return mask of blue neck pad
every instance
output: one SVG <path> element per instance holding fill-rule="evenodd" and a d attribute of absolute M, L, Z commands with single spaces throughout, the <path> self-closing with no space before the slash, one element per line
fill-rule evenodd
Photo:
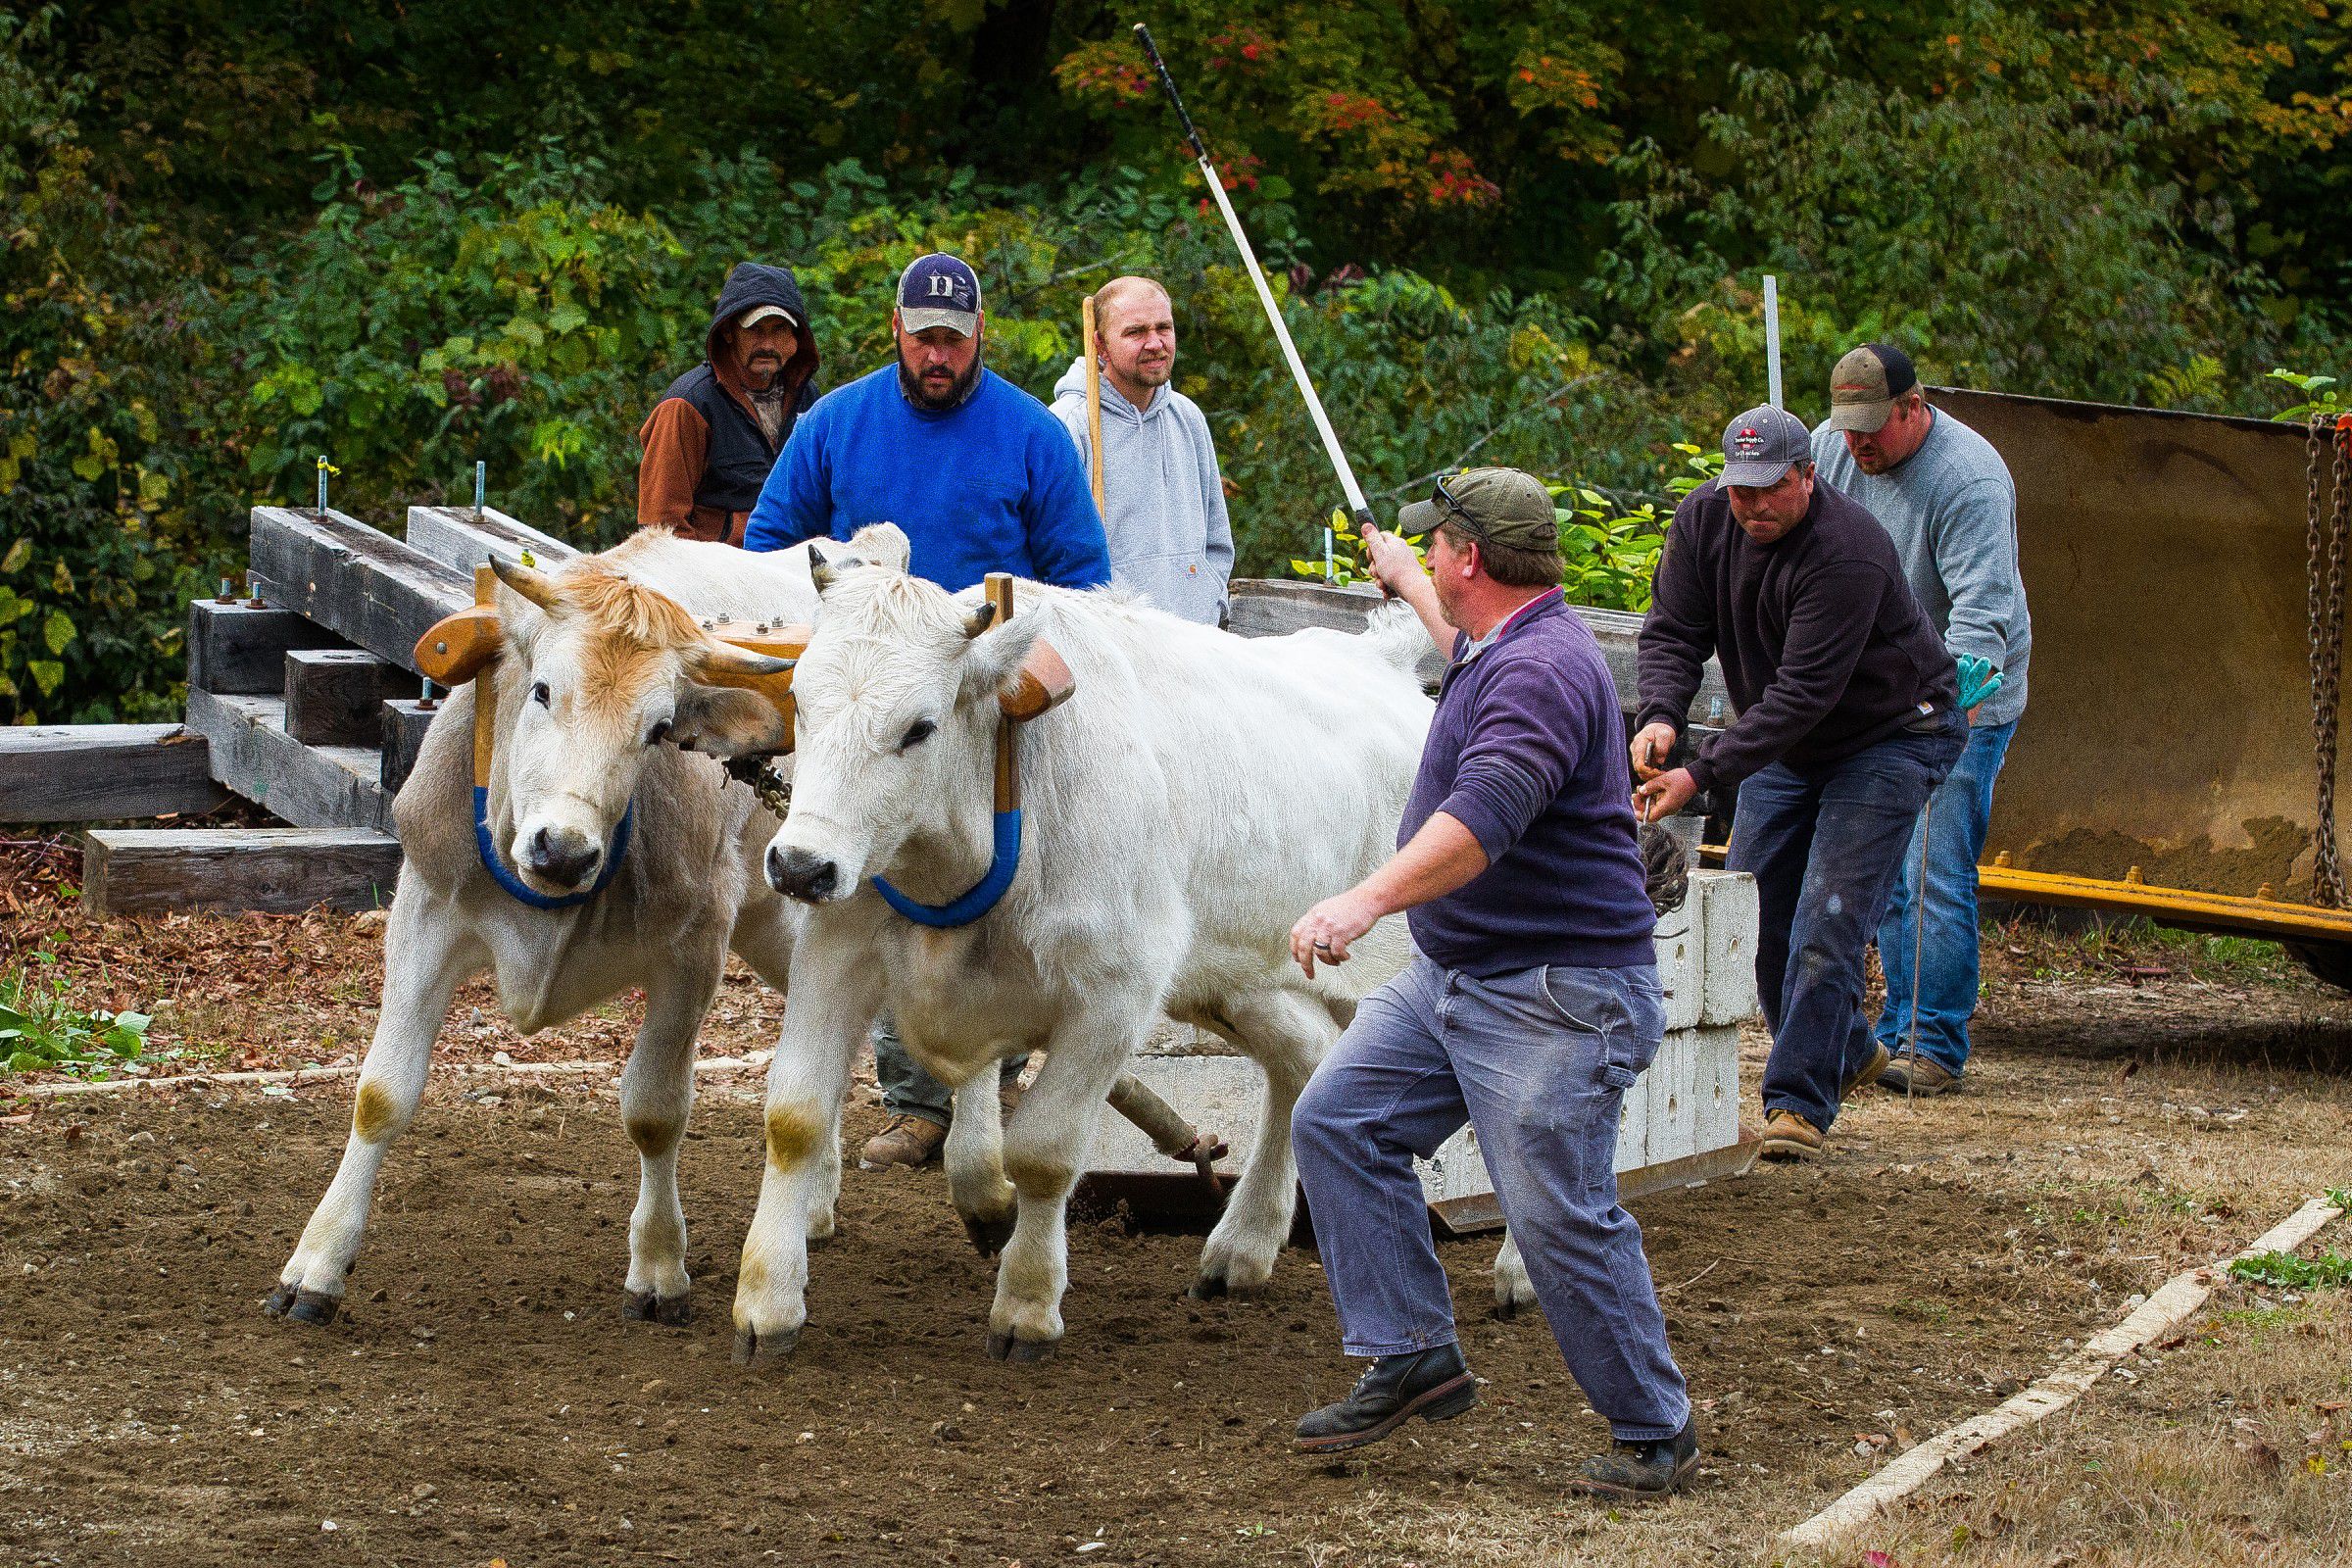
<path fill-rule="evenodd" d="M 1017 871 L 1022 844 L 1022 813 L 1019 808 L 995 813 L 993 858 L 988 871 L 977 884 L 945 906 L 927 906 L 911 900 L 878 876 L 871 879 L 877 892 L 896 912 L 912 922 L 934 928 L 952 928 L 966 925 L 980 918 L 999 903 Z"/>
<path fill-rule="evenodd" d="M 473 785 L 475 840 L 481 864 L 505 892 L 529 907 L 548 910 L 572 907 L 595 899 L 608 887 L 629 846 L 632 832 L 634 806 L 633 799 L 616 828 L 602 873 L 587 891 L 553 898 L 531 889 L 507 867 L 494 843 L 489 820 L 489 793 L 487 785 Z"/>

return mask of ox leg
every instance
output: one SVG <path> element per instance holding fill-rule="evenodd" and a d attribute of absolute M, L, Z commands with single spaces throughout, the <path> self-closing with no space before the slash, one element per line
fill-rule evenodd
<path fill-rule="evenodd" d="M 626 1317 L 675 1326 L 691 1320 L 690 1282 L 685 1264 L 686 1227 L 676 1180 L 679 1153 L 693 1099 L 693 1062 L 699 1026 L 717 988 L 721 965 L 714 963 L 693 972 L 667 971 L 648 983 L 645 1017 L 620 1081 L 622 1126 L 640 1157 L 640 1194 L 630 1223 L 630 1256 L 623 1306 Z"/>
<path fill-rule="evenodd" d="M 1541 1311 L 1541 1306 L 1524 1265 L 1515 1237 L 1507 1232 L 1494 1266 L 1495 1317 L 1508 1320 L 1525 1311 Z"/>
<path fill-rule="evenodd" d="M 760 1197 L 742 1252 L 734 1307 L 736 1364 L 760 1366 L 790 1353 L 807 1319 L 808 1240 L 831 1234 L 841 1175 L 841 1109 L 855 1056 L 863 1044 L 878 1007 L 870 988 L 815 956 L 806 945 L 795 955 L 782 1035 L 770 1064 L 764 1109 L 764 1160 Z"/>
<path fill-rule="evenodd" d="M 1251 1152 L 1204 1247 L 1198 1274 L 1188 1294 L 1199 1299 L 1257 1290 L 1267 1284 L 1296 1213 L 1297 1175 L 1291 1140 L 1292 1113 L 1297 1100 L 1339 1030 L 1321 1000 L 1284 991 L 1232 1002 L 1209 1026 L 1250 1054 L 1263 1069 L 1266 1081 Z"/>
<path fill-rule="evenodd" d="M 953 1114 L 943 1155 L 952 1199 L 974 1247 L 984 1258 L 998 1254 L 1009 1239 L 1015 1219 L 1016 1192 L 1005 1176 L 1003 1138 L 1003 1112 L 998 1072 L 990 1062 L 955 1090 Z"/>
<path fill-rule="evenodd" d="M 451 902 L 428 893 L 414 877 L 403 876 L 386 927 L 386 976 L 377 1024 L 358 1081 L 351 1131 L 337 1171 L 265 1306 L 271 1314 L 313 1324 L 328 1324 L 337 1312 L 363 1235 L 376 1180 L 390 1144 L 411 1123 L 424 1088 L 431 1049 L 459 982 L 487 965 L 489 956 Z"/>
<path fill-rule="evenodd" d="M 1107 999 L 1061 1021 L 1046 1044 L 1046 1060 L 1004 1130 L 1004 1169 L 1018 1198 L 1014 1227 L 1003 1252 L 990 1319 L 989 1355 L 1022 1363 L 1051 1355 L 1065 1332 L 1058 1304 L 1067 1287 L 1066 1205 L 1112 1083 L 1156 1017 L 1155 991 L 1149 998 Z M 977 1093 L 991 1091 L 984 1071 Z"/>

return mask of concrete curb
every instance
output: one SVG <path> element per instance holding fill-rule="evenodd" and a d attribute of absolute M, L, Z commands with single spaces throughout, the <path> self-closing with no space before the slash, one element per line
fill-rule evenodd
<path fill-rule="evenodd" d="M 2049 1374 L 1991 1410 L 1950 1428 L 1909 1449 L 1819 1512 L 1782 1535 L 1783 1544 L 1823 1547 L 1921 1487 L 1949 1461 L 1976 1453 L 2003 1436 L 2035 1423 L 2071 1405 L 2125 1355 L 2165 1335 L 2199 1310 L 2233 1260 L 2268 1251 L 2293 1251 L 2344 1212 L 2322 1199 L 2313 1199 L 2233 1256 L 2176 1275 L 2120 1323 L 2096 1336 Z"/>

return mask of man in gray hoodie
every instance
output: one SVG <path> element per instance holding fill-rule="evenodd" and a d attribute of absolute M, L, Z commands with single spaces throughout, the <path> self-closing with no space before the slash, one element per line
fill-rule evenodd
<path fill-rule="evenodd" d="M 1123 275 L 1096 294 L 1102 430 L 1102 512 L 1114 582 L 1133 590 L 1159 609 L 1204 624 L 1223 623 L 1234 549 L 1220 472 L 1205 417 L 1196 403 L 1170 385 L 1176 348 L 1171 298 L 1156 280 Z M 1082 358 L 1056 383 L 1051 410 L 1068 429 L 1091 475 L 1096 457 L 1090 446 L 1085 365 Z"/>

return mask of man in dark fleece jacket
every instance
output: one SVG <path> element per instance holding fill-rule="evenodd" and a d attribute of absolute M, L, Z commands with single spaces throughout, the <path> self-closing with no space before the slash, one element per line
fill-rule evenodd
<path fill-rule="evenodd" d="M 1374 573 L 1416 612 L 1450 662 L 1392 859 L 1360 884 L 1309 909 L 1291 934 L 1300 966 L 1339 962 L 1379 918 L 1405 910 L 1419 954 L 1406 970 L 1366 998 L 1299 1099 L 1292 1120 L 1295 1152 L 1348 1354 L 1375 1358 L 1349 1397 L 1304 1416 L 1295 1441 L 1302 1452 L 1331 1452 L 1379 1441 L 1407 1419 L 1456 1416 L 1476 1403 L 1412 1161 L 1471 1122 L 1530 1279 L 1572 1375 L 1617 1440 L 1612 1452 L 1588 1461 L 1575 1488 L 1627 1498 L 1679 1491 L 1698 1460 L 1685 1382 L 1673 1359 L 1637 1222 L 1617 1203 L 1613 1160 L 1623 1094 L 1660 1049 L 1665 1017 L 1614 687 L 1593 633 L 1562 601 L 1555 509 L 1543 483 L 1512 468 L 1484 468 L 1440 480 L 1434 499 L 1400 510 L 1399 530 L 1432 529 L 1427 576 L 1402 542 L 1366 527 Z"/>
<path fill-rule="evenodd" d="M 735 266 L 724 284 L 705 338 L 706 361 L 672 383 L 641 428 L 638 524 L 667 526 L 683 537 L 743 544 L 747 518 L 797 419 L 816 400 L 818 353 L 801 291 L 788 269 L 747 262 Z"/>
<path fill-rule="evenodd" d="M 1729 867 L 1754 874 L 1761 902 L 1756 981 L 1775 1040 L 1763 1081 L 1766 1156 L 1814 1158 L 1844 1096 L 1873 1081 L 1888 1062 L 1862 1012 L 1865 946 L 1881 923 L 1918 814 L 1966 743 L 1953 660 L 1909 589 L 1891 539 L 1870 514 L 1814 476 L 1807 426 L 1787 412 L 1765 406 L 1735 417 L 1724 436 L 1724 473 L 1683 500 L 1666 538 L 1639 646 L 1640 715 L 1631 755 L 1642 782 L 1635 801 L 1650 820 L 1673 813 L 1702 788 L 1739 787 Z M 1710 654 L 1717 657 L 1740 716 L 1684 766 L 1666 768 Z"/>

